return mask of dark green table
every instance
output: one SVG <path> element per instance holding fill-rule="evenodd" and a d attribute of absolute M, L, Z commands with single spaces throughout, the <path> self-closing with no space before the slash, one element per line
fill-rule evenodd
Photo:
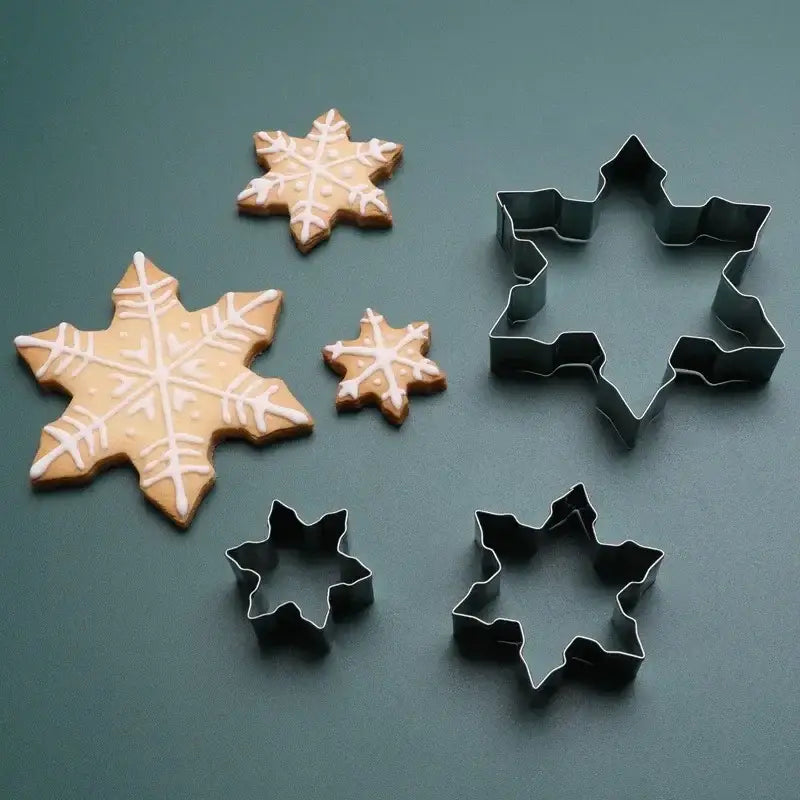
<path fill-rule="evenodd" d="M 797 796 L 798 534 L 798 188 L 797 4 L 605 2 L 542 3 L 198 3 L 13 3 L 1 8 L 2 276 L 3 555 L 0 564 L 1 796 L 11 798 L 473 798 L 793 798 Z M 488 375 L 488 330 L 504 302 L 511 275 L 494 238 L 494 190 L 554 185 L 579 197 L 594 192 L 597 168 L 634 131 L 671 172 L 667 187 L 676 202 L 701 202 L 710 194 L 775 205 L 743 289 L 759 294 L 788 347 L 771 384 L 761 391 L 715 391 L 684 381 L 634 452 L 624 452 L 594 409 L 588 377 L 505 383 Z M 188 533 L 180 534 L 142 499 L 130 470 L 111 470 L 85 488 L 34 495 L 26 477 L 42 425 L 60 415 L 65 400 L 41 393 L 14 353 L 11 338 L 67 320 L 84 328 L 106 327 L 112 289 L 137 248 L 179 278 L 186 307 L 201 308 L 227 290 L 284 289 L 288 299 L 275 344 L 254 368 L 284 378 L 318 421 L 313 437 L 263 449 L 232 442 L 216 452 L 217 482 Z M 614 541 L 630 536 L 668 551 L 657 585 L 640 606 L 640 628 L 648 656 L 635 684 L 620 694 L 569 685 L 544 713 L 528 710 L 508 668 L 460 659 L 452 646 L 449 610 L 479 573 L 472 537 L 474 508 L 509 511 L 534 524 L 544 518 L 551 499 L 583 479 L 600 514 L 599 535 Z M 726 250 L 712 246 L 668 253 L 656 242 L 641 200 L 612 195 L 593 242 L 581 248 L 541 241 L 554 263 L 547 310 L 526 329 L 543 338 L 570 327 L 598 329 L 609 352 L 609 370 L 639 409 L 654 389 L 673 341 L 681 332 L 720 333 L 708 310 Z M 375 571 L 376 603 L 365 615 L 339 628 L 329 657 L 312 663 L 290 650 L 260 653 L 239 603 L 223 548 L 264 534 L 268 504 L 277 496 L 309 519 L 341 506 L 350 508 L 354 549 Z M 284 219 L 238 219 L 233 198 L 257 170 L 251 150 L 251 131 L 278 127 L 299 135 L 332 104 L 352 123 L 354 138 L 384 137 L 406 145 L 406 163 L 386 186 L 396 222 L 388 233 L 343 228 L 306 258 L 295 252 Z M 447 393 L 413 401 L 410 418 L 398 433 L 371 410 L 338 419 L 333 406 L 336 379 L 318 357 L 321 345 L 351 335 L 367 304 L 398 325 L 421 318 L 433 323 L 433 356 L 450 375 Z M 613 595 L 597 585 L 577 550 L 565 544 L 510 574 L 494 613 L 521 613 L 540 669 L 547 669 L 574 632 L 605 636 Z M 276 597 L 319 605 L 324 586 L 302 571 L 278 572 Z"/>

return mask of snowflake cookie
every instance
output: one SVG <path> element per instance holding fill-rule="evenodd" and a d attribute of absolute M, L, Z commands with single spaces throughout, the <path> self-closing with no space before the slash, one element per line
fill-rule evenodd
<path fill-rule="evenodd" d="M 113 294 L 115 312 L 109 329 L 84 332 L 64 322 L 47 331 L 14 339 L 19 353 L 43 385 L 60 389 L 73 397 L 61 418 L 45 426 L 30 474 L 35 485 L 87 481 L 106 464 L 130 461 L 139 473 L 141 489 L 149 499 L 182 528 L 188 526 L 202 498 L 215 481 L 211 458 L 215 443 L 226 437 L 244 437 L 257 443 L 309 433 L 314 422 L 280 379 L 260 377 L 247 368 L 253 356 L 267 347 L 273 339 L 283 295 L 275 290 L 250 293 L 227 293 L 213 306 L 189 313 L 178 300 L 178 282 L 137 252 Z"/>
<path fill-rule="evenodd" d="M 392 223 L 390 208 L 384 192 L 373 185 L 372 180 L 387 179 L 402 159 L 403 145 L 374 138 L 366 142 L 351 142 L 349 138 L 350 126 L 336 109 L 331 109 L 314 120 L 312 129 L 305 138 L 292 137 L 282 131 L 261 131 L 253 135 L 258 163 L 269 171 L 264 176 L 253 179 L 237 198 L 239 212 L 258 215 L 289 214 L 291 232 L 300 251 L 305 253 L 330 236 L 332 227 L 340 218 L 363 227 L 389 227 Z"/>
<path fill-rule="evenodd" d="M 408 393 L 432 393 L 446 389 L 446 375 L 434 362 L 424 357 L 430 347 L 430 325 L 424 322 L 411 323 L 401 330 L 389 326 L 381 315 L 368 308 L 361 320 L 360 338 L 326 346 L 322 352 L 325 362 L 344 379 L 340 383 L 335 405 L 341 410 L 357 409 L 368 404 L 376 404 L 387 419 L 397 425 L 402 424 L 408 413 Z"/>

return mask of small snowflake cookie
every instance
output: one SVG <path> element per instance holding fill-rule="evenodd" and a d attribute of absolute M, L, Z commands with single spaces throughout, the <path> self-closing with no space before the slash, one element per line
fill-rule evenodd
<path fill-rule="evenodd" d="M 408 414 L 408 393 L 432 393 L 446 389 L 446 376 L 433 361 L 424 357 L 430 347 L 430 325 L 424 322 L 412 323 L 401 329 L 391 328 L 382 316 L 368 307 L 361 321 L 361 330 L 359 338 L 326 346 L 322 352 L 325 362 L 344 379 L 340 382 L 335 405 L 340 410 L 358 409 L 368 404 L 376 404 L 389 421 L 397 425 L 402 424 Z"/>
<path fill-rule="evenodd" d="M 332 227 L 340 219 L 366 227 L 389 227 L 393 223 L 388 201 L 382 190 L 373 185 L 372 181 L 388 178 L 402 159 L 403 145 L 374 138 L 366 142 L 351 142 L 349 138 L 350 127 L 336 109 L 331 109 L 314 120 L 312 129 L 305 138 L 292 137 L 282 131 L 261 131 L 253 135 L 258 163 L 267 169 L 268 173 L 252 180 L 237 198 L 239 212 L 257 215 L 286 214 L 290 215 L 290 228 L 298 249 L 305 254 L 330 235 Z"/>
<path fill-rule="evenodd" d="M 87 481 L 106 464 L 130 461 L 139 473 L 141 489 L 150 500 L 181 527 L 187 527 L 203 497 L 215 480 L 210 456 L 217 441 L 236 435 L 258 443 L 311 432 L 313 420 L 280 379 L 261 377 L 246 368 L 254 356 L 272 342 L 283 297 L 276 289 L 252 293 L 226 293 L 215 305 L 189 313 L 178 300 L 178 282 L 138 252 L 113 294 L 115 312 L 108 330 L 82 331 L 64 322 L 48 331 L 15 338 L 16 348 L 43 386 L 61 389 L 73 397 L 62 417 L 44 427 L 29 476 L 36 485 Z"/>

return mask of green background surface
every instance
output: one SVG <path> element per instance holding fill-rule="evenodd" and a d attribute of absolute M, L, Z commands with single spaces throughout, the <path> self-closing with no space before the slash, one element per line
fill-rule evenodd
<path fill-rule="evenodd" d="M 1 144 L 4 157 L 0 212 L 4 309 L 0 317 L 3 545 L 0 563 L 0 796 L 11 798 L 531 798 L 796 798 L 798 781 L 798 435 L 797 234 L 800 130 L 796 3 L 512 2 L 163 3 L 2 3 Z M 698 203 L 711 194 L 775 206 L 742 288 L 759 295 L 788 346 L 771 383 L 761 391 L 714 391 L 684 380 L 634 451 L 625 452 L 595 409 L 588 376 L 510 383 L 489 376 L 487 335 L 513 281 L 494 236 L 494 191 L 555 186 L 576 197 L 593 194 L 598 168 L 634 131 L 670 172 L 667 188 L 675 202 Z M 61 414 L 64 398 L 41 393 L 13 350 L 12 337 L 69 321 L 87 330 L 107 326 L 111 291 L 137 248 L 179 279 L 186 307 L 203 307 L 228 290 L 283 289 L 288 298 L 275 343 L 254 369 L 283 377 L 318 422 L 312 437 L 262 449 L 231 442 L 216 451 L 217 482 L 187 533 L 180 533 L 146 503 L 129 468 L 110 470 L 84 488 L 35 495 L 27 479 L 41 426 Z M 508 667 L 465 661 L 452 646 L 449 610 L 478 575 L 472 510 L 486 507 L 540 523 L 551 500 L 583 479 L 599 512 L 599 534 L 610 542 L 632 537 L 668 552 L 657 583 L 638 612 L 647 658 L 635 683 L 620 694 L 569 684 L 545 711 L 530 711 Z M 597 329 L 609 353 L 609 371 L 639 410 L 654 391 L 673 341 L 682 333 L 722 334 L 708 311 L 726 249 L 706 246 L 668 253 L 657 243 L 642 201 L 615 193 L 586 247 L 541 242 L 553 263 L 547 309 L 525 329 L 544 338 L 568 328 Z M 353 551 L 375 570 L 375 605 L 337 631 L 332 653 L 313 663 L 286 649 L 259 652 L 222 551 L 246 538 L 262 538 L 272 498 L 294 505 L 307 520 L 344 505 L 350 510 Z M 396 218 L 391 232 L 365 232 L 345 225 L 306 258 L 293 248 L 286 219 L 238 219 L 234 196 L 257 172 L 250 137 L 254 130 L 277 127 L 300 136 L 332 104 L 341 109 L 358 141 L 375 136 L 404 143 L 406 162 L 385 186 Z M 428 319 L 433 325 L 432 357 L 449 373 L 448 392 L 412 401 L 410 419 L 396 432 L 373 409 L 338 419 L 333 404 L 337 378 L 320 362 L 319 347 L 353 333 L 367 304 L 396 324 Z M 605 637 L 613 595 L 597 585 L 580 554 L 565 544 L 510 572 L 495 611 L 522 615 L 536 668 L 547 669 L 575 632 Z M 324 600 L 324 575 L 278 569 L 275 600 L 298 598 L 313 610 Z"/>

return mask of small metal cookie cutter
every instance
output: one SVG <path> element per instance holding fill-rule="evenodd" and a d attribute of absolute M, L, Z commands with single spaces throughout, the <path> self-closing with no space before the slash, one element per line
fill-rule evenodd
<path fill-rule="evenodd" d="M 668 172 L 655 161 L 639 139 L 633 134 L 613 157 L 600 168 L 598 191 L 591 201 L 568 198 L 552 187 L 534 191 L 502 191 L 497 193 L 497 239 L 511 257 L 515 277 L 521 281 L 510 290 L 506 307 L 490 332 L 490 362 L 492 371 L 500 375 L 524 372 L 547 376 L 566 366 L 588 367 L 597 382 L 597 408 L 608 418 L 627 446 L 633 447 L 642 428 L 664 408 L 667 392 L 679 372 L 693 374 L 712 386 L 733 382 L 763 383 L 768 381 L 786 346 L 756 297 L 743 294 L 737 287 L 750 260 L 762 228 L 771 210 L 771 206 L 736 203 L 715 196 L 698 206 L 673 205 L 663 186 Z M 664 377 L 644 412 L 638 416 L 603 372 L 606 354 L 595 332 L 563 331 L 552 343 L 532 338 L 504 336 L 496 331 L 505 316 L 510 325 L 530 319 L 545 306 L 548 261 L 532 240 L 523 237 L 537 231 L 552 230 L 561 240 L 587 242 L 595 229 L 600 199 L 614 181 L 638 185 L 654 212 L 654 229 L 662 245 L 686 247 L 702 237 L 738 243 L 739 247 L 722 270 L 712 309 L 722 324 L 746 337 L 748 344 L 727 351 L 707 337 L 681 336 L 671 352 Z"/>
<path fill-rule="evenodd" d="M 521 524 L 514 515 L 493 513 L 479 510 L 475 512 L 475 541 L 481 552 L 482 580 L 474 583 L 452 612 L 453 635 L 460 650 L 466 655 L 488 655 L 500 659 L 510 656 L 518 662 L 520 676 L 533 704 L 542 705 L 550 698 L 565 677 L 581 675 L 605 685 L 620 686 L 635 677 L 645 657 L 636 622 L 630 613 L 640 598 L 653 584 L 664 555 L 663 551 L 627 540 L 617 545 L 599 542 L 594 526 L 597 515 L 582 484 L 577 484 L 565 495 L 552 503 L 549 516 L 541 527 L 531 527 Z M 573 515 L 578 516 L 596 572 L 603 582 L 624 584 L 617 594 L 612 622 L 623 647 L 619 650 L 607 650 L 595 639 L 577 636 L 563 650 L 562 662 L 539 681 L 533 676 L 524 656 L 525 636 L 521 623 L 517 620 L 498 618 L 488 622 L 479 617 L 481 610 L 499 594 L 502 567 L 498 553 L 528 558 L 534 555 L 541 541 Z"/>
<path fill-rule="evenodd" d="M 248 541 L 225 551 L 240 589 L 248 604 L 247 617 L 252 624 L 260 642 L 265 645 L 275 641 L 296 641 L 321 653 L 329 651 L 331 621 L 362 609 L 373 602 L 372 571 L 348 552 L 347 527 L 348 512 L 343 509 L 323 515 L 315 522 L 307 524 L 300 519 L 295 510 L 274 499 L 269 515 L 269 529 L 267 539 L 258 542 Z M 330 586 L 327 592 L 327 610 L 323 622 L 319 624 L 305 616 L 298 605 L 291 601 L 285 602 L 270 610 L 267 600 L 259 590 L 263 576 L 278 565 L 278 550 L 282 548 L 317 551 L 334 554 L 339 562 L 341 581 Z"/>

